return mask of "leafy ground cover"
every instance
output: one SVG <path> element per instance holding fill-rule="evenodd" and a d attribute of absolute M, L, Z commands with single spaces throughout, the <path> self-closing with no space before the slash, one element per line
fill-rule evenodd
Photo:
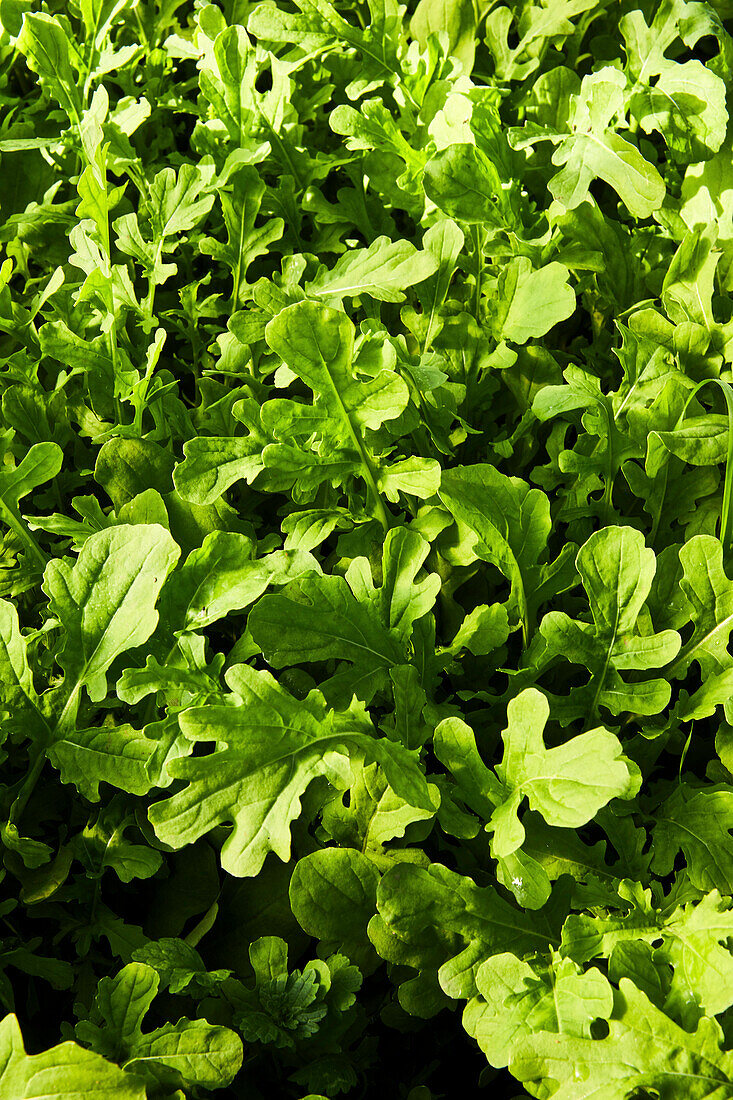
<path fill-rule="evenodd" d="M 733 148 L 727 106 L 733 73 L 729 0 L 422 1 L 405 9 L 394 1 L 0 0 L 0 848 L 0 1096 L 171 1100 L 212 1094 L 239 1100 L 506 1095 L 563 1100 L 733 1097 L 733 389 Z"/>

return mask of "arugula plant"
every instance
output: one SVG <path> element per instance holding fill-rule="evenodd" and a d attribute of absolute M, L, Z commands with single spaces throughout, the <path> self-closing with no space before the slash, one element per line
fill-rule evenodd
<path fill-rule="evenodd" d="M 733 77 L 733 7 L 725 0 L 298 0 L 69 0 L 0 0 L 0 1095 L 178 1100 L 209 1096 L 310 1100 L 384 1095 L 423 1100 L 498 1088 L 544 1100 L 733 1098 L 733 191 L 728 106 Z"/>

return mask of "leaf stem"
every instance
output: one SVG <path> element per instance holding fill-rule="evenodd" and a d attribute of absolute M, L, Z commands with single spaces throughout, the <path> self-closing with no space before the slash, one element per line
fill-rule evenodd
<path fill-rule="evenodd" d="M 378 474 L 362 441 L 356 439 L 362 459 L 363 475 L 374 501 L 378 518 L 385 533 L 389 531 L 391 525 L 389 517 L 380 493 L 377 482 Z"/>
<path fill-rule="evenodd" d="M 71 693 L 64 706 L 57 722 L 52 732 L 41 741 L 36 743 L 32 758 L 33 762 L 11 807 L 8 819 L 10 823 L 17 825 L 34 790 L 42 773 L 48 749 L 58 738 L 59 733 L 63 733 L 78 702 L 79 690 L 78 684 Z"/>

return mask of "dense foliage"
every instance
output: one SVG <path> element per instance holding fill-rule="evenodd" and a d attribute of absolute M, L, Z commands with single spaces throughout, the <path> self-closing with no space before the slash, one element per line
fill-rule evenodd
<path fill-rule="evenodd" d="M 406 9 L 393 0 L 46 0 L 0 0 L 0 846 L 0 1096 L 171 1100 L 217 1092 L 223 1098 L 474 1097 L 484 1085 L 547 1100 L 733 1098 L 733 378 L 733 145 L 726 106 L 733 76 L 729 0 L 422 0 Z"/>

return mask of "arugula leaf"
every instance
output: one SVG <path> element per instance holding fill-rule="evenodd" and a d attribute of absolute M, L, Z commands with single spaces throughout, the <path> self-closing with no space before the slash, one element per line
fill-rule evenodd
<path fill-rule="evenodd" d="M 675 1025 L 666 1015 L 653 1006 L 628 978 L 621 978 L 619 991 L 614 994 L 614 1008 L 608 1024 L 610 1034 L 604 1039 L 558 1036 L 549 1032 L 539 1032 L 514 1047 L 510 1070 L 521 1082 L 527 1084 L 549 1077 L 560 1085 L 555 1093 L 559 1100 L 592 1096 L 617 1096 L 622 1091 L 663 1088 L 672 1098 L 689 1096 L 690 1080 L 694 1080 L 694 1094 L 700 1098 L 712 1096 L 731 1082 L 731 1058 L 720 1047 L 721 1034 L 717 1023 L 705 1017 L 692 1035 Z M 671 1065 L 667 1055 L 672 1046 L 677 1052 L 676 1062 Z"/>
<path fill-rule="evenodd" d="M 172 777 L 189 781 L 182 791 L 150 807 L 149 816 L 158 838 L 178 849 L 202 836 L 214 825 L 229 820 L 234 826 L 222 849 L 222 866 L 231 873 L 241 876 L 256 875 L 270 850 L 286 861 L 290 853 L 290 824 L 299 815 L 301 799 L 310 783 L 320 775 L 340 784 L 346 778 L 344 752 L 353 751 L 379 761 L 396 793 L 431 811 L 432 802 L 414 754 L 384 738 L 375 737 L 364 708 L 354 703 L 341 713 L 328 709 L 318 690 L 301 702 L 282 689 L 270 674 L 239 664 L 228 671 L 225 678 L 241 701 L 237 706 L 193 708 L 178 716 L 184 736 L 191 741 L 214 741 L 225 746 L 207 757 L 173 759 L 167 766 Z"/>
<path fill-rule="evenodd" d="M 281 1097 L 473 1095 L 481 1083 L 542 1098 L 718 1097 L 733 1091 L 729 1052 L 732 1019 L 733 541 L 733 212 L 729 110 L 733 63 L 730 0 L 464 0 L 265 0 L 261 2 L 78 0 L 69 5 L 0 0 L 0 761 L 0 1002 L 5 1013 L 0 1097 L 250 1095 Z"/>
<path fill-rule="evenodd" d="M 146 641 L 154 630 L 158 620 L 155 603 L 166 577 L 181 553 L 168 532 L 157 525 L 122 525 L 96 534 L 86 540 L 74 565 L 57 558 L 50 562 L 44 575 L 44 590 L 48 593 L 51 609 L 64 625 L 64 641 L 56 657 L 65 674 L 64 686 L 68 708 L 85 685 L 94 701 L 102 700 L 107 694 L 106 672 L 119 654 Z"/>
<path fill-rule="evenodd" d="M 510 581 L 512 588 L 512 602 L 526 642 L 531 635 L 537 607 L 545 595 L 552 593 L 552 574 L 558 570 L 540 562 L 545 555 L 550 526 L 549 502 L 541 491 L 529 488 L 519 479 L 507 477 L 488 464 L 466 467 L 457 467 L 443 472 L 439 493 L 441 499 L 457 520 L 466 525 L 475 536 L 473 553 L 496 566 Z"/>
<path fill-rule="evenodd" d="M 600 178 L 615 190 L 632 215 L 639 218 L 646 218 L 662 206 L 666 190 L 664 181 L 655 167 L 647 161 L 636 147 L 618 134 L 612 125 L 616 117 L 624 114 L 626 82 L 626 76 L 610 65 L 584 77 L 576 94 L 572 94 L 568 125 L 572 132 L 570 137 L 554 130 L 526 124 L 524 130 L 510 131 L 509 140 L 515 148 L 520 149 L 539 140 L 548 140 L 558 144 L 551 161 L 563 168 L 549 182 L 552 195 L 568 209 L 573 209 L 588 198 L 590 185 L 594 178 Z"/>
<path fill-rule="evenodd" d="M 125 1073 L 97 1054 L 87 1051 L 73 1042 L 65 1042 L 36 1055 L 26 1054 L 17 1016 L 11 1014 L 5 1017 L 0 1026 L 0 1040 L 2 1044 L 2 1069 L 0 1081 L 9 1094 L 23 1100 L 29 1100 L 42 1089 L 45 1096 L 58 1099 L 82 1092 L 95 1100 L 109 1096 L 111 1090 L 122 1100 L 144 1100 L 146 1090 L 144 1080 Z"/>
<path fill-rule="evenodd" d="M 599 969 L 592 968 L 584 972 L 567 959 L 554 958 L 552 966 L 537 970 L 508 951 L 483 961 L 476 974 L 476 985 L 479 995 L 468 1002 L 463 1015 L 464 1028 L 474 1037 L 492 1065 L 500 1067 L 508 1064 L 517 1046 L 525 1036 L 539 1031 L 590 1038 L 591 1025 L 596 1019 L 605 1020 L 610 1016 L 613 1005 L 613 989 Z"/>
<path fill-rule="evenodd" d="M 447 718 L 435 729 L 434 744 L 436 755 L 455 776 L 462 799 L 484 819 L 486 830 L 492 832 L 491 853 L 499 861 L 498 878 L 526 908 L 539 909 L 548 900 L 551 890 L 549 879 L 536 860 L 521 851 L 526 834 L 517 814 L 525 796 L 532 810 L 538 812 L 551 827 L 576 828 L 588 822 L 614 797 L 629 799 L 638 791 L 641 778 L 635 766 L 622 756 L 622 748 L 615 735 L 601 727 L 581 734 L 562 745 L 547 750 L 541 736 L 551 708 L 545 698 L 537 689 L 528 688 L 508 704 L 508 727 L 503 731 L 504 757 L 493 773 L 482 763 L 470 728 L 458 718 Z"/>
<path fill-rule="evenodd" d="M 323 661 L 332 658 L 348 661 L 353 669 L 338 673 L 326 687 L 330 698 L 350 698 L 352 692 L 366 702 L 387 685 L 386 673 L 405 662 L 414 624 L 431 609 L 440 586 L 439 576 L 433 574 L 417 579 L 430 547 L 416 532 L 395 527 L 388 532 L 383 544 L 382 585 L 375 590 L 367 559 L 359 557 L 350 564 L 345 577 L 308 575 L 286 586 L 281 594 L 264 596 L 249 615 L 249 629 L 271 665 L 277 669 L 298 663 L 306 652 L 308 661 Z"/>
<path fill-rule="evenodd" d="M 602 705 L 615 715 L 625 711 L 642 714 L 656 714 L 667 705 L 671 692 L 669 682 L 658 678 L 627 684 L 620 673 L 626 670 L 663 668 L 680 650 L 681 638 L 675 630 L 656 632 L 648 628 L 642 633 L 637 622 L 650 589 L 656 566 L 654 552 L 645 547 L 642 534 L 630 528 L 610 527 L 594 533 L 577 553 L 576 564 L 588 597 L 593 624 L 572 619 L 563 612 L 549 612 L 542 621 L 534 650 L 528 657 L 539 670 L 558 657 L 590 668 L 592 674 L 588 684 L 575 695 L 565 712 L 575 714 L 585 708 L 595 714 Z"/>
<path fill-rule="evenodd" d="M 203 1020 L 180 1019 L 176 1024 L 167 1024 L 148 1032 L 142 1032 L 142 1023 L 158 991 L 159 979 L 154 969 L 142 962 L 133 962 L 124 967 L 115 978 L 104 978 L 98 987 L 91 1019 L 76 1026 L 77 1036 L 92 1048 L 119 1062 L 133 1077 L 137 1074 L 152 1086 L 219 1088 L 231 1083 L 241 1064 L 243 1053 L 241 1039 L 228 1028 L 209 1024 Z"/>

